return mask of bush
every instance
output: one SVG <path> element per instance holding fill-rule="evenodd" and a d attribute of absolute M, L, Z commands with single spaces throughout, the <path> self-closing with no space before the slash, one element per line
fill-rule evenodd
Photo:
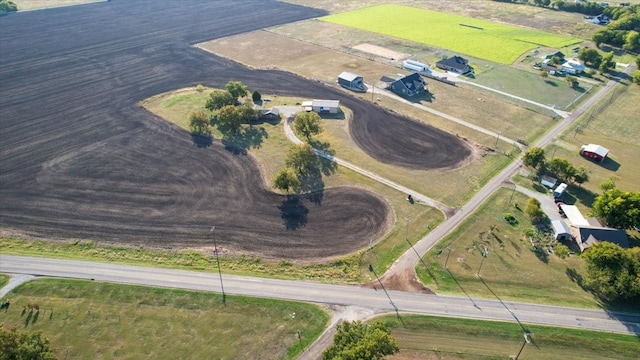
<path fill-rule="evenodd" d="M 559 257 L 563 259 L 568 257 L 570 253 L 570 249 L 565 245 L 561 244 L 556 244 L 553 248 L 555 254 Z"/>
<path fill-rule="evenodd" d="M 503 215 L 505 220 L 511 225 L 514 226 L 518 224 L 518 220 L 511 214 L 510 213 L 506 213 Z"/>

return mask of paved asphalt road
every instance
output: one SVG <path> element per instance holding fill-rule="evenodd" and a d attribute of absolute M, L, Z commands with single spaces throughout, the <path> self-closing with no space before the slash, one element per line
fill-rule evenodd
<path fill-rule="evenodd" d="M 623 333 L 640 334 L 640 315 L 613 313 L 596 310 L 590 310 L 490 300 L 389 291 L 387 296 L 384 291 L 345 285 L 335 285 L 301 281 L 294 281 L 227 275 L 223 275 L 225 293 L 232 294 L 305 301 L 324 304 L 351 305 L 372 309 L 376 312 L 392 312 L 425 314 L 467 318 L 512 321 L 519 321 L 526 329 L 526 324 L 542 324 Z M 85 279 L 121 283 L 205 291 L 220 291 L 219 274 L 178 270 L 70 260 L 0 255 L 0 271 L 6 273 Z"/>

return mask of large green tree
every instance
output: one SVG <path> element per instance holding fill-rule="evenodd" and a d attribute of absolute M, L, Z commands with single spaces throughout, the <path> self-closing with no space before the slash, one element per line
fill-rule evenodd
<path fill-rule="evenodd" d="M 220 109 L 225 106 L 230 105 L 235 105 L 236 100 L 228 91 L 220 90 L 215 90 L 210 93 L 210 96 L 205 103 L 205 107 L 210 110 L 213 111 Z"/>
<path fill-rule="evenodd" d="M 587 267 L 587 275 L 585 279 L 585 285 L 595 292 L 602 300 L 609 301 L 630 300 L 640 296 L 640 261 L 633 251 L 622 249 L 619 245 L 604 241 L 588 248 L 582 255 L 585 260 Z"/>
<path fill-rule="evenodd" d="M 530 218 L 533 223 L 539 222 L 545 218 L 545 214 L 541 208 L 541 204 L 540 201 L 534 198 L 528 198 L 525 208 L 525 212 Z"/>
<path fill-rule="evenodd" d="M 391 331 L 383 322 L 378 322 L 371 324 L 365 324 L 359 321 L 352 322 L 343 322 L 337 325 L 336 333 L 334 336 L 334 343 L 323 352 L 322 360 L 367 360 L 382 359 L 387 355 L 391 355 L 397 353 L 399 349 L 397 342 L 391 335 Z"/>
<path fill-rule="evenodd" d="M 559 158 L 555 158 L 551 160 L 546 164 L 547 169 L 560 179 L 564 181 L 571 182 L 574 178 L 576 171 L 575 167 L 571 164 L 565 159 Z"/>
<path fill-rule="evenodd" d="M 293 123 L 294 129 L 299 133 L 303 135 L 310 142 L 311 136 L 316 135 L 322 132 L 323 130 L 321 126 L 321 117 L 315 112 L 298 112 L 295 116 Z"/>
<path fill-rule="evenodd" d="M 295 145 L 291 146 L 285 159 L 285 165 L 290 168 L 294 170 L 297 174 L 302 175 L 306 174 L 317 166 L 318 159 L 312 148 L 308 143 L 303 145 Z"/>
<path fill-rule="evenodd" d="M 238 100 L 236 99 L 246 96 L 248 93 L 248 88 L 242 82 L 238 81 L 229 81 L 225 86 L 226 90 L 234 97 L 234 100 Z"/>
<path fill-rule="evenodd" d="M 632 30 L 627 33 L 623 47 L 624 50 L 631 52 L 637 53 L 640 49 L 640 34 L 636 31 Z"/>
<path fill-rule="evenodd" d="M 210 122 L 210 116 L 202 110 L 197 110 L 192 112 L 189 116 L 189 125 L 190 129 L 193 134 L 202 135 L 211 135 Z"/>
<path fill-rule="evenodd" d="M 230 133 L 234 134 L 239 132 L 241 128 L 243 122 L 243 118 L 241 113 L 236 106 L 232 105 L 227 105 L 218 110 L 216 114 L 216 118 L 218 125 L 218 129 L 223 133 Z"/>
<path fill-rule="evenodd" d="M 19 331 L 14 328 L 7 332 L 0 323 L 0 360 L 55 360 L 56 357 L 47 338 L 43 338 L 39 332 L 33 332 Z"/>
<path fill-rule="evenodd" d="M 596 49 L 584 48 L 579 51 L 578 59 L 584 62 L 585 64 L 595 68 L 599 67 L 602 61 L 602 56 Z"/>
<path fill-rule="evenodd" d="M 634 192 L 626 192 L 614 187 L 606 190 L 600 195 L 596 197 L 592 207 L 592 214 L 601 220 L 609 226 L 616 228 L 629 229 L 640 226 L 640 191 Z"/>
<path fill-rule="evenodd" d="M 601 74 L 603 74 L 613 69 L 615 69 L 616 65 L 615 61 L 613 61 L 614 52 L 608 52 L 602 57 L 602 61 L 599 67 L 599 70 Z"/>
<path fill-rule="evenodd" d="M 532 147 L 527 150 L 523 156 L 522 160 L 524 165 L 530 166 L 534 168 L 537 168 L 544 164 L 545 160 L 545 153 L 543 148 L 537 147 Z"/>

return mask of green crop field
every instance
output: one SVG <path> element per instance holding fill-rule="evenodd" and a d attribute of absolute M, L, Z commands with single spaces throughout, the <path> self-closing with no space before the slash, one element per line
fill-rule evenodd
<path fill-rule="evenodd" d="M 510 64 L 525 52 L 538 46 L 558 48 L 581 42 L 580 39 L 524 28 L 461 16 L 411 7 L 389 4 L 385 4 L 327 16 L 320 19 L 324 21 L 422 43 L 499 63 Z"/>

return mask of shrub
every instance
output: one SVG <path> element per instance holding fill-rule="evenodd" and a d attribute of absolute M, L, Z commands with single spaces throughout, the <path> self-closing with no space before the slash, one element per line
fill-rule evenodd
<path fill-rule="evenodd" d="M 518 224 L 518 220 L 511 214 L 510 213 L 506 213 L 503 215 L 505 220 L 511 225 L 514 226 Z"/>

